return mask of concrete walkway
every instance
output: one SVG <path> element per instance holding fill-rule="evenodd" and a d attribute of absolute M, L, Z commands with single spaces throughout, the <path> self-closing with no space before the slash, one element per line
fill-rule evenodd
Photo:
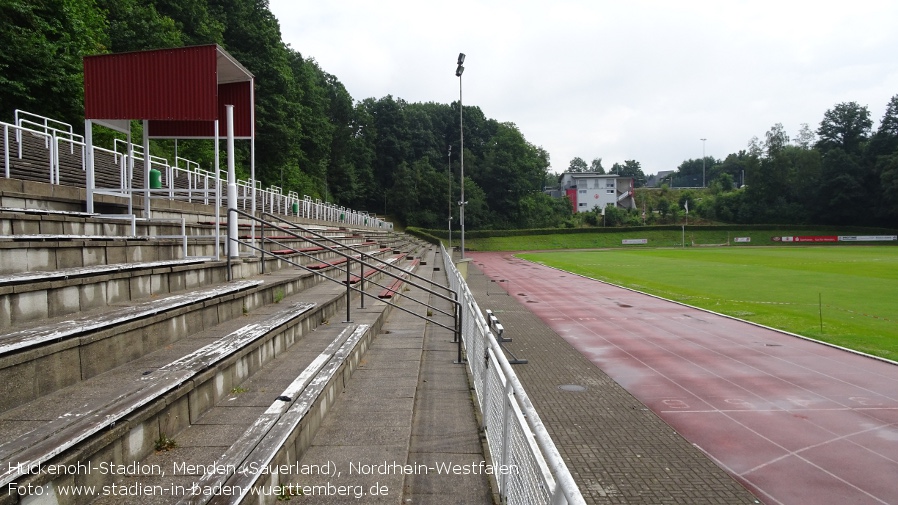
<path fill-rule="evenodd" d="M 557 334 L 524 305 L 506 291 L 507 283 L 494 282 L 482 272 L 477 253 L 472 253 L 467 282 L 482 310 L 492 309 L 505 328 L 505 336 L 514 340 L 506 346 L 520 358 L 529 360 L 528 364 L 514 366 L 516 372 L 588 504 L 715 504 L 724 505 L 761 503 L 718 466 Z M 521 289 L 511 285 L 513 295 Z M 520 271 L 519 276 L 529 275 Z"/>
<path fill-rule="evenodd" d="M 321 490 L 321 496 L 293 496 L 291 503 L 340 504 L 347 503 L 406 504 L 491 504 L 493 500 L 487 475 L 465 472 L 478 466 L 484 457 L 465 366 L 453 363 L 457 354 L 452 332 L 395 308 L 321 426 L 299 465 L 333 465 L 336 475 L 303 478 L 295 483 Z M 440 256 L 430 252 L 422 258 L 426 264 L 419 267 L 416 273 L 444 285 L 447 281 Z M 430 299 L 429 304 L 450 312 L 450 304 L 406 285 L 400 294 L 413 299 Z M 402 306 L 416 313 L 424 313 L 427 309 L 419 304 L 399 298 Z M 435 312 L 435 319 L 452 327 L 451 318 Z"/>

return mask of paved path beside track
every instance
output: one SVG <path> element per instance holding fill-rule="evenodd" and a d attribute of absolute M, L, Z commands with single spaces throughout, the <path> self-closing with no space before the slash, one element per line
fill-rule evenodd
<path fill-rule="evenodd" d="M 494 311 L 513 342 L 505 345 L 519 357 L 530 361 L 514 368 L 588 504 L 752 504 L 760 502 L 705 455 L 590 361 L 529 309 L 549 294 L 535 291 L 527 282 L 536 278 L 557 280 L 566 274 L 554 270 L 530 271 L 524 264 L 504 253 L 468 253 L 473 265 L 468 271 L 467 281 L 481 309 Z M 506 291 L 510 284 L 511 295 Z"/>
<path fill-rule="evenodd" d="M 487 275 L 469 275 L 469 286 L 479 286 L 481 308 L 527 311 L 502 318 L 507 333 L 516 339 L 511 348 L 533 364 L 517 367 L 542 416 L 559 416 L 553 435 L 565 453 L 575 438 L 597 436 L 595 458 L 608 460 L 608 465 L 630 468 L 634 452 L 641 452 L 642 479 L 647 488 L 654 479 L 644 456 L 671 458 L 664 465 L 677 465 L 677 458 L 664 452 L 674 446 L 663 442 L 671 429 L 661 423 L 630 424 L 630 429 L 617 434 L 617 422 L 625 412 L 621 410 L 620 388 L 602 383 L 598 395 L 607 397 L 598 405 L 588 405 L 586 395 L 552 390 L 556 384 L 578 381 L 576 376 L 554 376 L 551 370 L 533 373 L 527 368 L 561 362 L 560 371 L 586 358 L 637 397 L 633 411 L 647 407 L 695 446 L 699 447 L 763 501 L 772 504 L 898 504 L 898 393 L 898 367 L 894 364 L 516 259 L 506 253 L 471 254 L 475 262 Z M 709 502 L 718 490 L 701 490 L 700 479 L 677 479 L 681 491 L 705 496 Z M 592 426 L 581 422 L 577 408 L 593 409 Z M 727 479 L 717 469 L 707 471 L 719 485 Z M 597 487 L 609 482 L 621 493 L 618 477 L 596 483 Z M 533 312 L 541 318 L 521 325 Z M 574 472 L 586 466 L 573 459 Z M 579 357 L 568 356 L 572 345 Z M 543 339 L 533 339 L 537 327 Z M 510 286 L 510 297 L 500 286 Z"/>

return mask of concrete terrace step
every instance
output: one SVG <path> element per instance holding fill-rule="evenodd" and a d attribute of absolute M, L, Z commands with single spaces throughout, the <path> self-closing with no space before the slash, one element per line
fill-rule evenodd
<path fill-rule="evenodd" d="M 447 333 L 402 312 L 393 312 L 381 328 L 376 324 L 371 330 L 377 337 L 365 336 L 367 323 L 385 306 L 377 302 L 375 307 L 353 311 L 355 323 L 323 326 L 305 338 L 317 338 L 324 350 L 296 354 L 294 350 L 287 351 L 243 384 L 247 387 L 229 395 L 177 436 L 177 446 L 169 451 L 152 453 L 140 464 L 150 472 L 128 476 L 117 483 L 121 490 L 148 485 L 162 494 L 128 497 L 134 503 L 224 504 L 229 503 L 275 503 L 275 499 L 301 503 L 491 503 L 489 479 L 485 474 L 451 475 L 404 475 L 400 472 L 349 477 L 349 464 L 369 466 L 386 462 L 415 467 L 463 465 L 471 469 L 484 461 L 464 366 L 452 363 L 455 347 Z M 307 465 L 309 469 L 333 465 L 334 475 L 311 475 L 300 470 Z M 98 505 L 119 503 L 120 497 L 103 496 L 91 503 Z M 316 489 L 325 493 L 329 484 L 343 496 L 313 496 Z M 385 495 L 376 497 L 369 494 L 376 479 Z M 360 347 L 370 347 L 371 351 L 363 356 Z M 253 495 L 251 490 L 268 494 L 264 497 Z M 353 358 L 341 359 L 353 350 Z"/>
<path fill-rule="evenodd" d="M 397 293 L 398 293 L 405 279 L 409 277 L 408 272 L 414 272 L 420 262 L 420 259 L 415 259 L 411 264 L 404 269 L 406 273 L 400 278 L 395 280 L 386 288 L 381 291 L 377 296 L 382 299 L 387 298 L 392 298 Z"/>
<path fill-rule="evenodd" d="M 63 268 L 52 271 L 31 271 L 10 273 L 0 276 L 0 326 L 19 327 L 52 318 L 99 309 L 103 307 L 186 290 L 225 281 L 227 276 L 226 262 L 203 259 L 156 261 L 120 263 Z"/>
<path fill-rule="evenodd" d="M 176 342 L 187 334 L 212 325 L 239 317 L 242 307 L 255 307 L 268 291 L 260 281 L 239 281 L 154 300 L 123 306 L 93 310 L 76 319 L 60 318 L 45 323 L 0 334 L 0 412 L 11 409 L 133 361 L 159 348 Z"/>
<path fill-rule="evenodd" d="M 215 459 L 213 471 L 207 471 L 194 483 L 201 489 L 231 488 L 242 490 L 234 496 L 214 495 L 185 496 L 178 503 L 182 505 L 197 504 L 239 502 L 264 477 L 263 472 L 249 472 L 240 470 L 254 468 L 259 470 L 270 468 L 277 454 L 286 446 L 301 422 L 305 419 L 339 371 L 346 363 L 359 343 L 370 331 L 371 327 L 366 324 L 348 326 L 295 378 L 277 398 L 243 433 L 219 458 Z M 320 409 L 323 415 L 327 410 L 326 406 Z M 214 471 L 218 468 L 225 468 L 224 472 Z"/>
<path fill-rule="evenodd" d="M 300 270 L 285 268 L 251 280 L 211 286 L 185 293 L 137 302 L 128 302 L 122 306 L 101 307 L 74 319 L 61 317 L 38 325 L 24 326 L 0 333 L 0 412 L 69 385 L 97 375 L 138 358 L 161 346 L 169 345 L 190 333 L 223 321 L 240 317 L 241 313 L 284 296 L 288 296 L 323 282 L 319 275 Z"/>
<path fill-rule="evenodd" d="M 57 237 L 43 236 L 16 236 L 0 241 L 0 279 L 9 275 L 30 272 L 46 272 L 79 268 L 102 267 L 113 264 L 142 263 L 183 259 L 183 241 L 178 239 L 156 239 L 132 240 L 121 237 L 112 237 L 108 240 L 94 240 L 98 237 L 80 237 L 66 235 Z M 188 259 L 209 258 L 213 252 L 214 243 L 210 237 L 201 241 L 196 237 L 187 237 Z M 377 245 L 369 243 L 358 243 L 356 239 L 348 239 L 342 247 L 350 246 L 370 251 Z M 324 248 L 316 248 L 305 253 L 326 257 L 328 253 Z M 265 261 L 272 262 L 272 258 L 268 256 Z"/>
<path fill-rule="evenodd" d="M 48 240 L 26 241 L 14 240 L 0 241 L 0 275 L 33 271 L 44 271 L 111 264 L 160 261 L 169 261 L 183 258 L 183 242 L 175 239 L 147 240 L 72 240 Z M 214 244 L 208 241 L 202 243 L 188 242 L 188 254 L 192 257 L 211 257 L 214 251 Z"/>
<path fill-rule="evenodd" d="M 146 235 L 143 236 L 137 235 L 89 235 L 67 234 L 24 234 L 20 235 L 0 235 L 0 241 L 103 241 L 148 240 L 154 238 Z"/>
<path fill-rule="evenodd" d="M 0 287 L 30 283 L 47 282 L 116 273 L 129 272 L 137 270 L 198 264 L 207 261 L 203 259 L 185 259 L 183 260 L 157 261 L 153 262 L 111 264 L 96 266 L 69 268 L 52 271 L 24 272 L 4 275 L 0 275 Z"/>
<path fill-rule="evenodd" d="M 60 216 L 81 217 L 86 218 L 99 216 L 99 213 L 93 213 L 74 211 L 47 209 L 26 208 L 8 207 L 0 207 L 0 214 L 6 213 L 19 214 L 49 215 L 52 216 Z"/>
<path fill-rule="evenodd" d="M 29 466 L 17 464 L 38 461 L 56 463 L 86 461 L 136 461 L 152 453 L 153 440 L 175 434 L 198 419 L 233 387 L 237 386 L 267 367 L 269 362 L 291 349 L 302 349 L 318 325 L 333 316 L 345 299 L 344 290 L 337 285 L 319 283 L 283 300 L 283 304 L 271 303 L 237 320 L 224 322 L 129 363 L 0 415 L 0 439 L 15 441 L 0 446 L 1 464 L 7 472 L 3 482 L 14 479 L 18 485 L 50 486 L 51 476 L 26 474 Z M 266 277 L 289 277 L 290 273 L 280 272 Z M 225 337 L 220 337 L 224 330 L 231 330 Z M 43 420 L 34 423 L 35 415 Z M 104 478 L 87 476 L 87 480 Z"/>
<path fill-rule="evenodd" d="M 367 279 L 378 273 L 378 269 L 372 268 L 365 268 L 362 275 L 352 274 L 351 275 L 349 280 L 350 284 L 358 284 L 363 278 Z M 391 258 L 386 259 L 383 264 L 374 265 L 380 269 L 383 269 L 398 263 L 402 258 L 403 255 L 398 255 Z M 344 284 L 347 281 L 343 280 Z"/>
<path fill-rule="evenodd" d="M 125 214 L 103 214 L 56 210 L 0 207 L 0 234 L 12 237 L 34 235 L 38 236 L 45 235 L 124 236 L 133 235 L 144 236 L 181 234 L 181 219 L 156 219 L 148 220 Z M 190 225 L 185 221 L 186 232 L 191 235 L 199 233 L 202 228 Z M 139 230 L 136 234 L 132 229 L 132 224 Z"/>
<path fill-rule="evenodd" d="M 383 306 L 358 315 L 368 323 L 331 323 L 320 326 L 304 336 L 297 344 L 279 354 L 267 365 L 242 382 L 214 406 L 179 433 L 174 434 L 176 446 L 167 451 L 155 451 L 139 463 L 144 467 L 164 469 L 165 475 L 155 472 L 125 476 L 116 485 L 122 488 L 137 485 L 150 485 L 165 488 L 161 503 L 206 503 L 215 498 L 212 493 L 202 492 L 230 479 L 240 470 L 239 478 L 251 477 L 249 468 L 268 468 L 266 461 L 274 454 L 279 462 L 283 452 L 293 453 L 300 442 L 309 440 L 330 408 L 350 373 L 358 364 L 373 334 L 383 323 Z M 120 497 L 102 496 L 92 502 L 97 505 L 120 503 Z M 160 503 L 160 496 L 143 496 L 130 499 L 135 503 Z M 286 434 L 287 444 L 280 443 Z M 294 426 L 298 419 L 301 426 Z"/>
<path fill-rule="evenodd" d="M 94 405 L 82 404 L 74 411 L 64 414 L 49 422 L 34 427 L 33 431 L 0 445 L 0 460 L 20 462 L 0 470 L 0 486 L 4 486 L 13 480 L 22 476 L 29 467 L 43 464 L 64 451 L 117 422 L 138 409 L 173 390 L 230 355 L 235 353 L 279 326 L 303 314 L 315 305 L 310 303 L 298 303 L 258 323 L 249 325 L 168 364 L 151 373 L 144 373 L 140 380 L 130 382 L 125 388 L 115 387 L 116 396 L 100 396 Z"/>
<path fill-rule="evenodd" d="M 310 242 L 302 240 L 299 247 L 290 247 L 282 241 L 272 242 L 265 242 L 273 247 L 269 251 L 272 255 L 287 256 L 297 253 L 303 253 L 320 252 L 328 250 L 328 247 L 338 250 L 344 249 L 348 246 L 356 248 L 369 248 L 378 245 L 373 242 L 358 242 L 341 245 L 329 244 L 324 244 L 329 247 L 315 245 L 304 247 L 301 245 Z M 286 245 L 289 248 L 281 249 L 272 249 L 275 247 L 285 247 Z"/>
<path fill-rule="evenodd" d="M 62 321 L 49 325 L 15 331 L 0 335 L 0 356 L 43 344 L 83 335 L 142 318 L 162 313 L 241 291 L 260 285 L 263 281 L 236 281 L 229 284 L 209 289 L 202 289 L 157 300 L 152 300 L 121 308 L 98 315 L 93 315 L 71 320 Z"/>

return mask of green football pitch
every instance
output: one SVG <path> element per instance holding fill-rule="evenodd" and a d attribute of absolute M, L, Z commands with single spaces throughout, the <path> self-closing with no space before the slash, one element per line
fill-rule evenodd
<path fill-rule="evenodd" d="M 582 275 L 831 343 L 898 361 L 898 246 L 799 246 L 794 247 L 744 248 L 710 248 L 615 250 L 540 253 L 521 253 L 520 257 Z"/>

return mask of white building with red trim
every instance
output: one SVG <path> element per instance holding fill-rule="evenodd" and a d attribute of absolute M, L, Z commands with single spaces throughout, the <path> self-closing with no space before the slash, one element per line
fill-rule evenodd
<path fill-rule="evenodd" d="M 634 177 L 621 176 L 613 174 L 602 174 L 590 172 L 572 173 L 562 174 L 561 183 L 561 193 L 568 196 L 572 203 L 574 213 L 591 211 L 597 206 L 601 209 L 611 205 L 619 208 L 628 209 L 636 208 L 634 195 L 635 181 Z"/>

